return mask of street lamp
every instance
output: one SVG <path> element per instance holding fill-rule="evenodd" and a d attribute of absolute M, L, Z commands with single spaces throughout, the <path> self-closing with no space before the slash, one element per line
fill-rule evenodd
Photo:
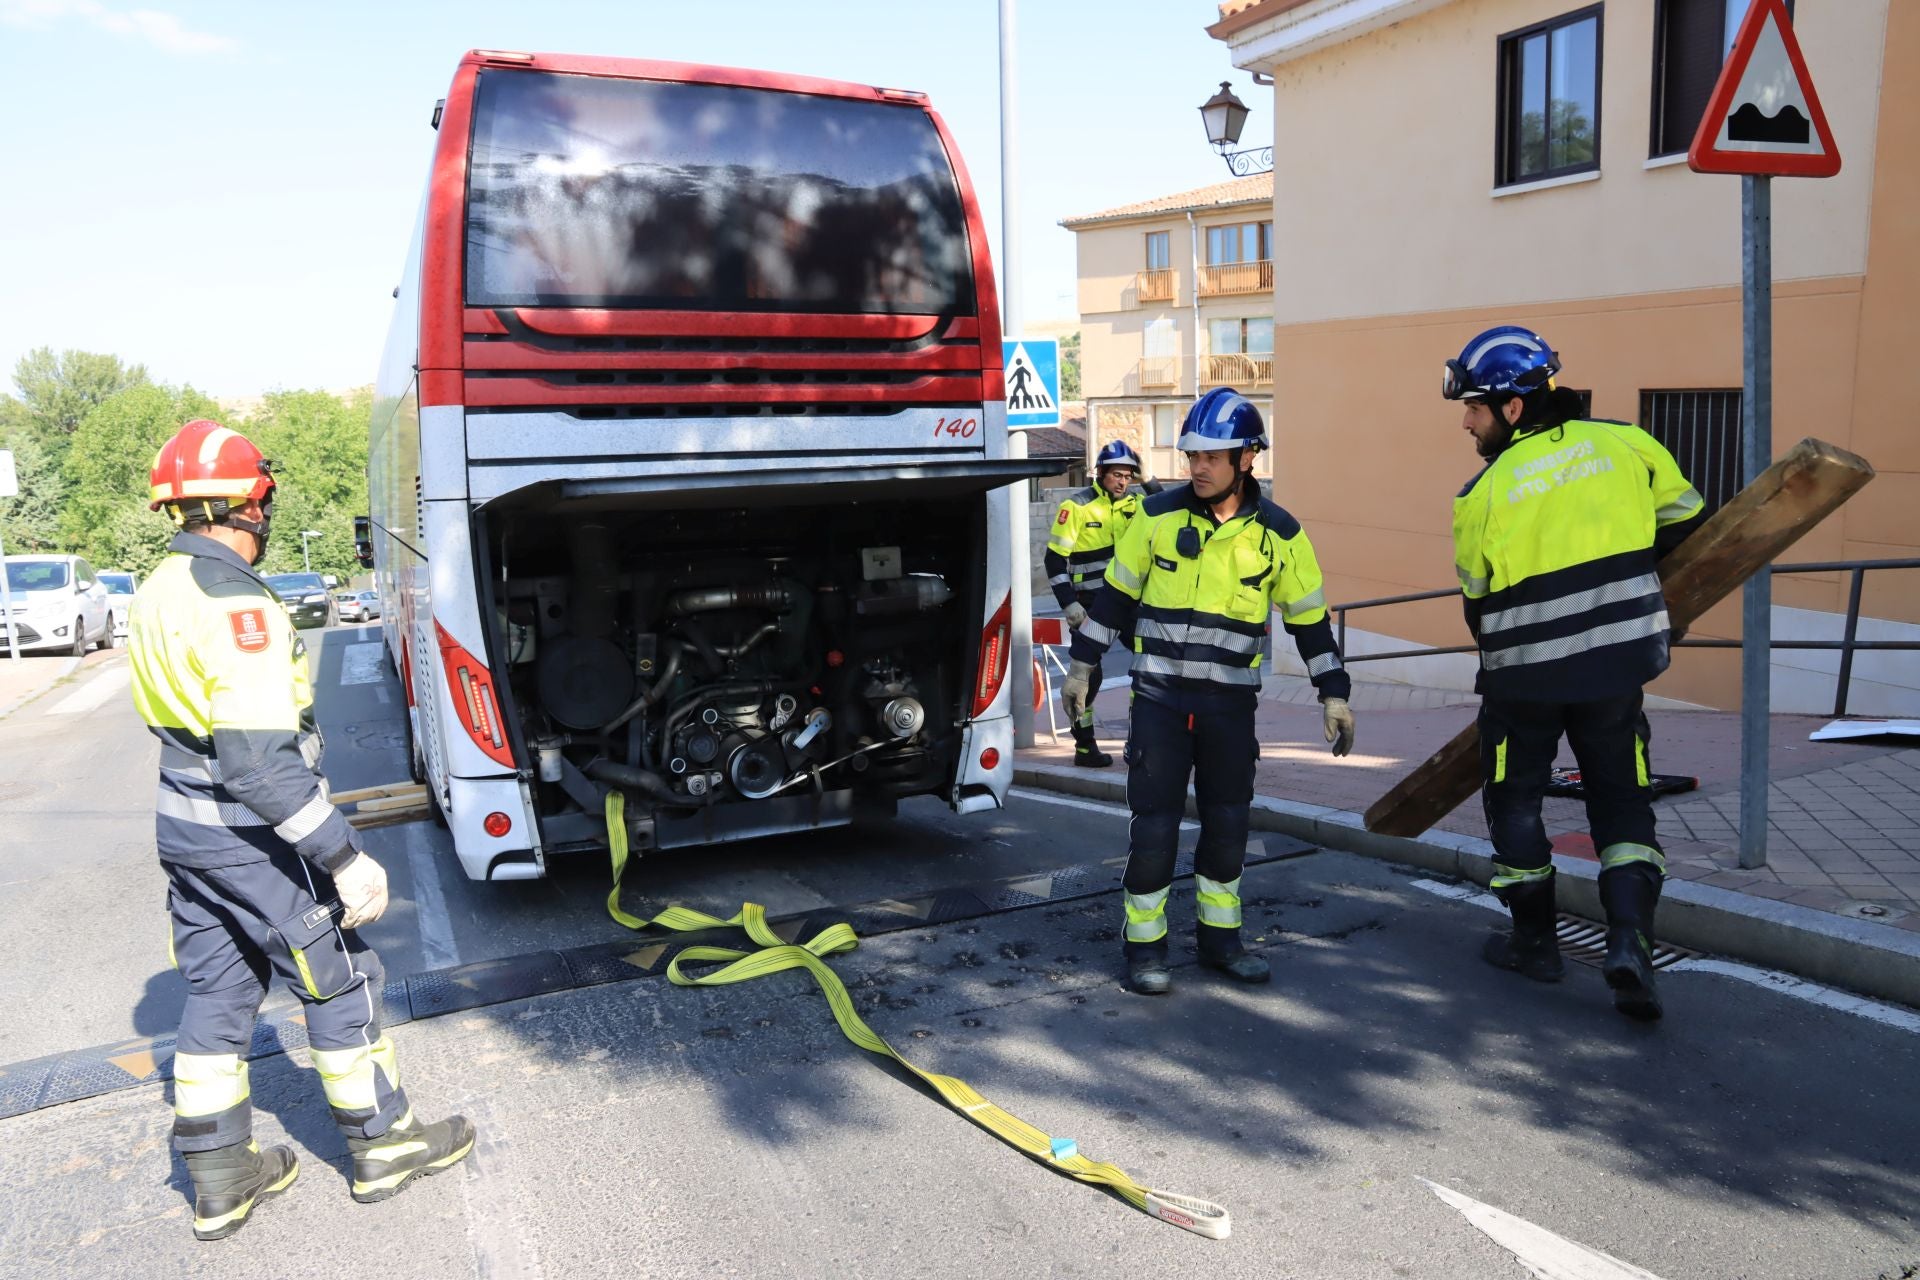
<path fill-rule="evenodd" d="M 302 543 L 303 565 L 305 572 L 311 572 L 309 550 L 309 539 L 322 536 L 322 531 L 306 530 L 300 533 Z"/>
<path fill-rule="evenodd" d="M 1222 81 L 1218 91 L 1199 108 L 1209 142 L 1227 163 L 1235 178 L 1273 172 L 1272 146 L 1235 151 L 1228 150 L 1238 142 L 1250 109 L 1231 91 L 1229 82 Z"/>

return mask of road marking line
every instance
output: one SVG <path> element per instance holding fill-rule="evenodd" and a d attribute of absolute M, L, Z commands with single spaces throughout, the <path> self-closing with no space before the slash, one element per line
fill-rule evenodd
<path fill-rule="evenodd" d="M 356 643 L 348 646 L 343 655 L 340 682 L 341 686 L 374 683 L 382 679 L 380 659 L 380 650 L 376 647 Z"/>
<path fill-rule="evenodd" d="M 1703 957 L 1682 959 L 1660 970 L 1664 974 L 1691 972 L 1718 974 L 1831 1009 L 1859 1016 L 1909 1033 L 1920 1034 L 1920 1014 L 1862 997 L 1773 970 L 1732 961 Z M 1504 914 L 1507 908 L 1490 894 L 1476 892 L 1472 886 L 1453 885 L 1427 880 L 1414 880 L 1411 885 L 1436 896 L 1486 908 Z"/>
<path fill-rule="evenodd" d="M 104 672 L 48 709 L 47 715 L 73 715 L 84 714 L 99 707 L 130 683 L 131 673 L 129 666 L 121 665 Z"/>
<path fill-rule="evenodd" d="M 1731 961 L 1702 957 L 1682 960 L 1661 971 L 1667 973 L 1687 971 L 1717 974 L 1752 984 L 1824 1007 L 1866 1018 L 1905 1032 L 1920 1034 L 1920 1014 L 1851 994 L 1776 971 Z"/>
<path fill-rule="evenodd" d="M 1566 1239 L 1521 1218 L 1475 1200 L 1425 1178 L 1420 1178 L 1439 1198 L 1459 1211 L 1470 1224 L 1511 1254 L 1538 1280 L 1660 1280 L 1654 1274 L 1610 1255 Z"/>
<path fill-rule="evenodd" d="M 1051 804 L 1082 809 L 1113 816 L 1131 818 L 1131 811 L 1124 807 L 1017 787 L 1009 789 L 1009 796 Z M 1180 830 L 1198 830 L 1198 823 L 1184 819 L 1180 825 Z"/>
<path fill-rule="evenodd" d="M 1484 908 L 1505 914 L 1508 909 L 1495 896 L 1477 891 L 1471 885 L 1454 885 L 1422 879 L 1410 882 L 1412 886 L 1436 896 Z"/>
<path fill-rule="evenodd" d="M 460 964 L 459 951 L 452 932 L 450 917 L 437 872 L 438 868 L 429 834 L 420 823 L 401 827 L 413 883 L 417 922 L 425 969 L 450 968 Z"/>

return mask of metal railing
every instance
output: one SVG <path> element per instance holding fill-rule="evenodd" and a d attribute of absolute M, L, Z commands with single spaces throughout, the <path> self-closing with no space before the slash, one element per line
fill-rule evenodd
<path fill-rule="evenodd" d="M 1846 716 L 1855 651 L 1920 651 L 1920 641 L 1874 641 L 1857 639 L 1864 576 L 1868 571 L 1920 569 L 1920 558 L 1829 561 L 1772 566 L 1773 575 L 1825 572 L 1849 572 L 1849 599 L 1842 640 L 1772 640 L 1770 649 L 1839 651 L 1841 655 L 1833 717 Z M 1349 656 L 1346 645 L 1347 614 L 1352 611 L 1461 595 L 1457 587 L 1331 605 L 1340 653 L 1345 664 L 1445 654 L 1477 653 L 1478 645 L 1428 647 Z M 1718 648 L 1741 648 L 1741 640 L 1693 637 L 1680 640 L 1679 647 Z"/>
<path fill-rule="evenodd" d="M 1211 384 L 1224 384 L 1236 386 L 1270 387 L 1273 379 L 1273 358 L 1270 353 L 1254 354 L 1225 353 L 1205 357 L 1205 381 Z"/>
<path fill-rule="evenodd" d="M 1163 302 L 1172 302 L 1176 294 L 1176 273 L 1171 269 L 1150 269 L 1138 272 L 1136 279 L 1136 294 L 1138 303 Z"/>
<path fill-rule="evenodd" d="M 1271 259 L 1237 263 L 1206 264 L 1199 269 L 1199 294 L 1203 297 L 1232 294 L 1271 292 L 1273 288 L 1273 263 Z"/>

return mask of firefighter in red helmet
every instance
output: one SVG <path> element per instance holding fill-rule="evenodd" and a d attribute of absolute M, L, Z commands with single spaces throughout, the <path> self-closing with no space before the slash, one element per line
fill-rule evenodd
<path fill-rule="evenodd" d="M 298 1172 L 290 1147 L 261 1148 L 252 1140 L 247 1059 L 255 1015 L 275 972 L 304 1003 L 309 1044 L 331 1111 L 353 1155 L 352 1196 L 362 1202 L 386 1199 L 415 1178 L 451 1166 L 473 1149 L 474 1129 L 459 1115 L 429 1124 L 415 1118 L 402 1087 L 393 1044 L 379 1026 L 383 966 L 355 931 L 379 917 L 387 903 L 386 877 L 327 794 L 305 650 L 282 604 L 255 570 L 268 544 L 275 484 L 269 463 L 246 437 L 209 420 L 184 425 L 156 454 L 151 471 L 151 506 L 169 514 L 180 530 L 130 606 L 128 646 L 136 707 L 161 744 L 155 841 L 169 884 L 172 956 L 188 987 L 174 1061 L 174 1147 L 182 1153 L 194 1183 L 194 1235 L 216 1240 L 241 1229 L 258 1203 L 289 1188 Z"/>

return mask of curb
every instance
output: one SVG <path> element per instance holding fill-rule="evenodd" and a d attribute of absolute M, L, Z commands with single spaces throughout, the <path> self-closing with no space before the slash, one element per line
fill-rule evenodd
<path fill-rule="evenodd" d="M 1688 949 L 1736 958 L 1872 997 L 1920 1009 L 1920 934 L 1689 881 L 1667 880 L 1658 912 L 1658 936 Z M 1485 886 L 1492 876 L 1492 845 L 1484 839 L 1435 830 L 1416 838 L 1385 836 L 1366 830 L 1361 814 L 1256 794 L 1252 804 L 1250 827 L 1334 849 L 1415 867 Z M 1125 779 L 1068 767 L 1015 762 L 1015 784 L 1125 804 Z M 1598 864 L 1555 854 L 1560 909 L 1595 920 L 1604 918 L 1597 887 Z M 1189 791 L 1188 816 L 1196 816 Z"/>
<path fill-rule="evenodd" d="M 43 694 L 54 685 L 77 670 L 83 661 L 82 658 L 68 657 L 63 662 L 59 669 L 44 682 L 17 697 L 10 702 L 0 706 L 0 719 L 3 719 Z M 9 657 L 0 660 L 9 662 L 13 660 Z M 22 661 L 34 661 L 23 657 Z"/>

